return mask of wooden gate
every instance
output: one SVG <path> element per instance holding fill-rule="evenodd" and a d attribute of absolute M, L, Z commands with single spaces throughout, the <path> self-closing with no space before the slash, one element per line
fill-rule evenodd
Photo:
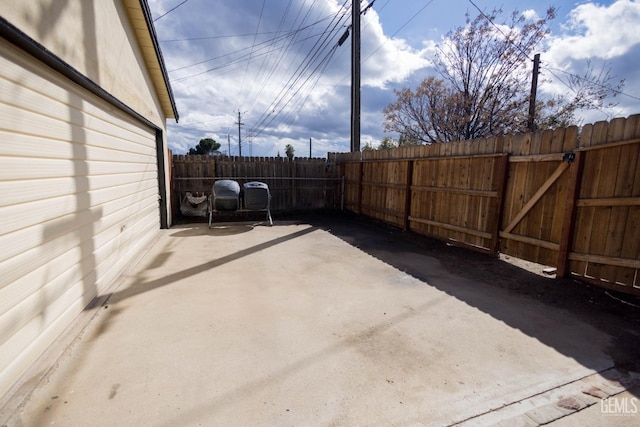
<path fill-rule="evenodd" d="M 573 150 L 577 140 L 577 127 L 533 134 L 518 139 L 518 146 L 505 148 L 514 153 L 509 160 L 509 169 L 505 192 L 505 200 L 500 231 L 500 252 L 516 257 L 551 266 L 566 265 L 567 247 L 566 242 L 571 226 L 574 196 L 580 165 Z"/>
<path fill-rule="evenodd" d="M 552 133 L 536 134 L 543 146 L 554 146 L 553 138 L 564 145 L 565 154 L 544 153 L 529 155 L 525 153 L 511 157 L 505 197 L 504 213 L 500 233 L 500 252 L 545 265 L 555 266 L 559 277 L 573 275 L 598 285 L 639 294 L 640 286 L 640 182 L 640 116 L 627 118 L 584 126 L 578 142 L 577 135 Z"/>
<path fill-rule="evenodd" d="M 600 286 L 640 295 L 640 114 L 577 128 L 571 127 L 476 141 L 467 141 L 332 156 L 340 166 L 345 182 L 345 208 L 412 231 L 493 253 L 499 252 L 556 268 L 558 277 L 573 276 Z"/>
<path fill-rule="evenodd" d="M 640 270 L 640 116 L 632 116 L 626 120 L 617 118 L 610 123 L 604 122 L 587 126 L 582 130 L 579 152 L 582 156 L 583 173 L 576 201 L 575 223 L 571 250 L 568 255 L 570 272 L 596 284 L 614 289 L 632 291 L 640 295 L 640 278 L 637 274 Z"/>

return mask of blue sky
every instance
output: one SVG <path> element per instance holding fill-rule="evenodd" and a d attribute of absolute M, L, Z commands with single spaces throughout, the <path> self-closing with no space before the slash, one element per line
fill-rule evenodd
<path fill-rule="evenodd" d="M 338 48 L 338 40 L 350 23 L 349 1 L 338 0 L 148 0 L 180 115 L 180 123 L 168 123 L 168 141 L 175 153 L 184 153 L 202 138 L 211 137 L 221 143 L 223 152 L 238 156 L 238 111 L 242 118 L 242 155 L 266 156 L 283 155 L 286 144 L 293 144 L 298 156 L 309 156 L 309 138 L 313 140 L 313 157 L 324 157 L 328 151 L 348 151 L 350 130 L 350 37 Z M 542 63 L 539 93 L 541 97 L 568 92 L 564 81 L 569 74 L 581 74 L 589 60 L 596 69 L 608 63 L 616 80 L 625 79 L 624 91 L 613 100 L 618 106 L 584 113 L 580 118 L 582 124 L 640 113 L 640 16 L 640 0 L 599 1 L 449 0 L 377 0 L 362 18 L 362 146 L 368 142 L 375 146 L 386 136 L 397 137 L 383 132 L 383 108 L 395 99 L 393 89 L 415 87 L 427 76 L 437 76 L 431 66 L 436 44 L 444 40 L 448 32 L 465 23 L 465 14 L 475 17 L 479 13 L 476 6 L 486 12 L 501 6 L 505 16 L 516 9 L 534 18 L 543 16 L 549 6 L 556 6 L 557 16 L 552 25 L 552 32 L 540 48 Z"/>

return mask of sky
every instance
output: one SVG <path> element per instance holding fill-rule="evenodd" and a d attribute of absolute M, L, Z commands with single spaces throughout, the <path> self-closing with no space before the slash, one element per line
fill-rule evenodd
<path fill-rule="evenodd" d="M 326 157 L 327 153 L 350 151 L 351 35 L 340 45 L 339 41 L 351 24 L 351 0 L 148 0 L 180 118 L 167 124 L 169 148 L 176 154 L 185 153 L 203 138 L 212 138 L 221 143 L 221 153 L 237 156 L 284 156 L 286 144 L 292 144 L 297 157 Z M 465 24 L 467 14 L 472 18 L 496 8 L 502 8 L 504 18 L 516 9 L 531 19 L 543 17 L 550 6 L 556 7 L 557 16 L 551 23 L 551 32 L 540 46 L 541 62 L 538 99 L 569 92 L 567 84 L 570 75 L 582 75 L 589 63 L 596 70 L 610 68 L 615 84 L 624 78 L 622 93 L 607 101 L 615 106 L 580 113 L 578 125 L 640 113 L 640 0 L 594 1 L 563 0 L 406 0 L 363 0 L 361 23 L 361 147 L 370 144 L 376 147 L 385 136 L 397 139 L 399 135 L 384 133 L 384 108 L 396 99 L 393 90 L 416 87 L 428 76 L 438 77 L 433 67 L 435 47 L 446 40 L 448 33 Z"/>

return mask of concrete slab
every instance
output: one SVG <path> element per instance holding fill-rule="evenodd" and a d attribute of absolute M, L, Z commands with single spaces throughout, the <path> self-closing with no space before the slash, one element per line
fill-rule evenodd
<path fill-rule="evenodd" d="M 548 425 L 555 427 L 581 427 L 585 426 L 602 427 L 619 427 L 636 426 L 640 425 L 640 391 L 640 387 L 635 387 L 614 396 L 609 397 L 569 417 L 564 417 Z"/>
<path fill-rule="evenodd" d="M 617 369 L 612 368 L 554 388 L 519 401 L 514 402 L 497 409 L 476 416 L 460 424 L 465 427 L 495 425 L 531 425 L 535 426 L 546 425 L 559 420 L 572 420 L 579 417 L 568 417 L 589 408 L 586 412 L 593 414 L 594 410 L 603 407 L 606 412 L 610 405 L 612 409 L 620 409 L 616 399 L 622 393 L 636 388 L 640 383 L 640 373 L 626 372 L 621 372 Z M 625 403 L 629 403 L 629 412 L 626 416 L 636 415 L 633 411 L 633 399 L 626 402 L 624 398 Z M 606 403 L 608 399 L 613 399 L 610 404 Z M 577 424 L 570 425 L 590 425 L 587 423 Z"/>
<path fill-rule="evenodd" d="M 126 275 L 106 303 L 93 309 L 95 314 L 26 401 L 2 411 L 3 425 L 303 425 L 450 425 L 466 421 L 614 367 L 611 334 L 560 309 L 523 295 L 457 274 L 422 247 L 382 227 L 362 224 L 341 216 L 297 222 L 276 222 L 273 227 L 227 224 L 208 229 L 206 224 L 186 225 L 167 230 L 135 269 Z M 458 268 L 465 269 L 468 264 L 461 257 Z"/>

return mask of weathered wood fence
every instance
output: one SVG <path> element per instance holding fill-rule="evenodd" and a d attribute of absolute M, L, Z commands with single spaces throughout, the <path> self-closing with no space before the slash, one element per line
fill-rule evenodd
<path fill-rule="evenodd" d="M 217 179 L 235 179 L 241 184 L 251 181 L 260 181 L 268 184 L 272 196 L 271 211 L 317 209 L 334 207 L 340 203 L 340 187 L 337 176 L 337 170 L 323 158 L 295 158 L 291 161 L 285 157 L 238 157 L 187 155 L 172 155 L 172 171 L 173 213 L 177 216 L 181 215 L 181 203 L 185 204 L 185 194 L 190 193 L 194 196 L 211 196 L 213 182 Z"/>
<path fill-rule="evenodd" d="M 573 275 L 598 285 L 640 295 L 640 115 L 584 126 L 581 131 L 574 127 L 521 135 L 357 153 L 329 153 L 329 161 L 338 165 L 345 180 L 344 208 L 408 230 L 494 254 L 499 252 L 557 268 L 558 277 Z"/>

